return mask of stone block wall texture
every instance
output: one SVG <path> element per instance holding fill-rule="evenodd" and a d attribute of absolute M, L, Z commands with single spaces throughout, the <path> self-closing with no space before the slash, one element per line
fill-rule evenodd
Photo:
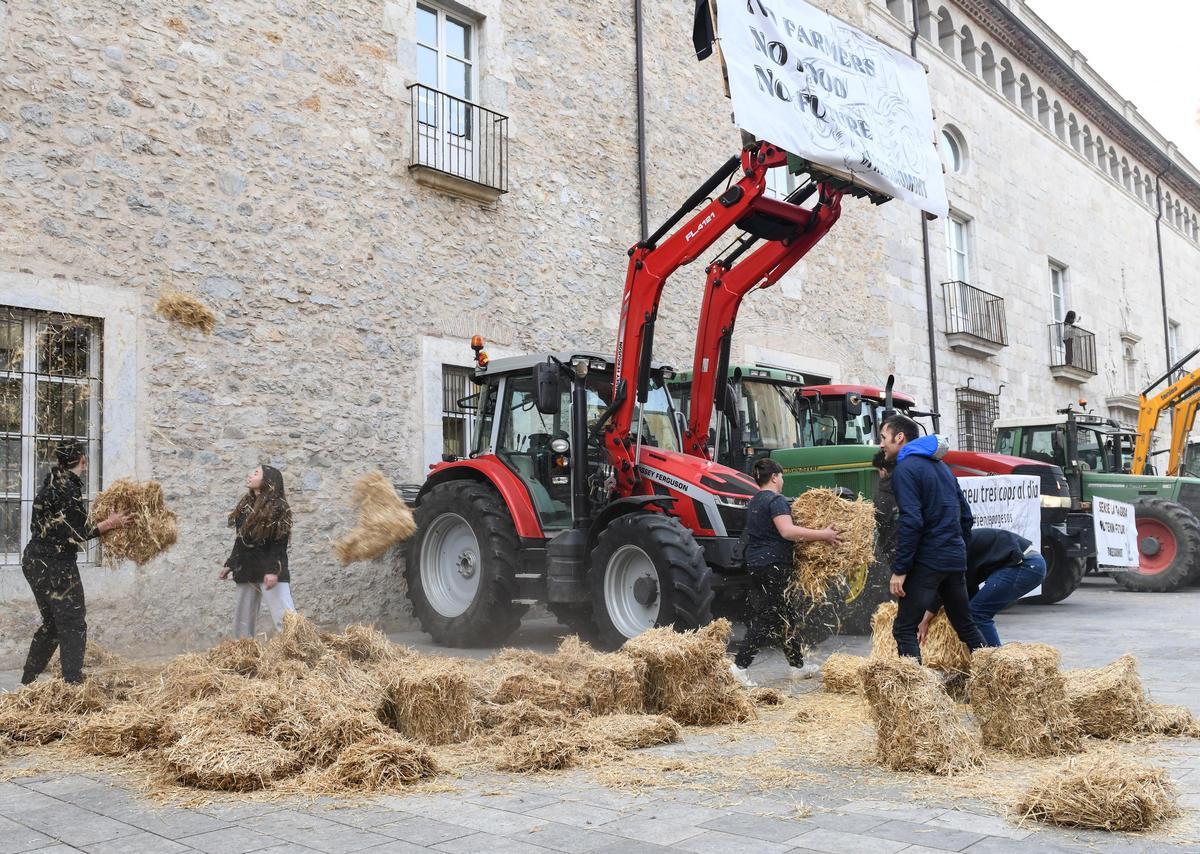
<path fill-rule="evenodd" d="M 224 520 L 249 469 L 262 460 L 283 468 L 297 520 L 291 553 L 295 598 L 302 611 L 330 626 L 364 619 L 397 628 L 410 622 L 398 556 L 342 569 L 332 558 L 330 543 L 352 521 L 345 507 L 354 477 L 378 467 L 398 481 L 422 475 L 421 337 L 463 340 L 478 331 L 508 351 L 613 347 L 627 247 L 639 237 L 633 19 L 627 0 L 576 3 L 479 1 L 481 104 L 510 116 L 509 193 L 490 206 L 420 187 L 409 175 L 409 83 L 414 82 L 414 4 L 323 0 L 230 0 L 182 4 L 158 0 L 11 0 L 0 4 L 0 272 L 28 271 L 40 282 L 79 281 L 137 297 L 139 453 L 124 475 L 159 479 L 180 519 L 180 543 L 143 570 L 86 569 L 92 637 L 135 652 L 210 644 L 228 631 L 233 592 L 214 578 L 231 544 Z M 970 143 L 976 171 L 950 179 L 951 195 L 976 221 L 981 285 L 1007 296 L 1013 345 L 993 362 L 973 362 L 944 351 L 940 294 L 935 296 L 944 413 L 968 375 L 1005 389 L 1002 414 L 1058 405 L 1064 389 L 1045 373 L 1046 254 L 1071 265 L 1074 285 L 1095 294 L 1084 313 L 1111 330 L 1129 321 L 1154 348 L 1157 280 L 1152 217 L 1002 102 L 935 57 L 928 60 L 936 110 L 954 117 Z M 798 269 L 772 290 L 751 295 L 739 321 L 735 358 L 753 347 L 823 359 L 846 381 L 879 382 L 891 371 L 924 403 L 929 377 L 919 215 L 909 207 L 848 202 L 841 223 Z M 739 145 L 715 61 L 697 63 L 691 53 L 691 2 L 645 3 L 650 228 L 668 214 Z M 703 272 L 701 262 L 681 271 L 666 287 L 655 355 L 688 367 Z M 37 619 L 18 567 L 0 567 L 0 666 L 18 659 Z M 218 312 L 217 331 L 210 337 L 169 327 L 152 309 L 164 287 L 194 293 Z M 1172 232 L 1166 239 L 1172 292 L 1189 318 L 1197 315 L 1195 248 Z M 904 35 L 865 0 L 837 0 L 829 9 L 906 49 Z M 941 223 L 931 223 L 935 283 L 945 278 Z M 1102 396 L 1107 373 L 1088 384 Z"/>

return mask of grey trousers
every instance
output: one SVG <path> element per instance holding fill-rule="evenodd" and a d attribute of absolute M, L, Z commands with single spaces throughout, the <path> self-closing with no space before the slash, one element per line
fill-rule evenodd
<path fill-rule="evenodd" d="M 286 612 L 295 610 L 290 591 L 290 585 L 285 582 L 280 582 L 268 591 L 262 583 L 237 583 L 234 619 L 234 636 L 238 638 L 253 637 L 256 632 L 256 623 L 261 604 L 265 599 L 276 631 L 282 630 L 283 617 Z"/>

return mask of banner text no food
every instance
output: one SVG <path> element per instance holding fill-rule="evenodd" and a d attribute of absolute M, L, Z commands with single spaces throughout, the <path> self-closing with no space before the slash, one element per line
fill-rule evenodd
<path fill-rule="evenodd" d="M 946 216 L 948 209 L 941 164 L 934 143 L 933 121 L 925 70 L 919 63 L 844 22 L 799 0 L 718 0 L 718 30 L 737 126 L 817 165 L 851 176 L 856 184 L 901 199 L 937 216 Z"/>

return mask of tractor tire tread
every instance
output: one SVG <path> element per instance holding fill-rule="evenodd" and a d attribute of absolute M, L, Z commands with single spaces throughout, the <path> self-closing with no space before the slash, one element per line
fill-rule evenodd
<path fill-rule="evenodd" d="M 1155 575 L 1149 576 L 1135 572 L 1121 571 L 1113 573 L 1114 580 L 1127 590 L 1142 592 L 1170 592 L 1184 586 L 1200 561 L 1200 520 L 1186 507 L 1176 502 L 1158 498 L 1146 498 L 1135 503 L 1135 520 L 1138 508 L 1146 507 L 1156 510 L 1161 518 L 1165 517 L 1171 527 L 1178 531 L 1177 558 L 1173 564 Z"/>

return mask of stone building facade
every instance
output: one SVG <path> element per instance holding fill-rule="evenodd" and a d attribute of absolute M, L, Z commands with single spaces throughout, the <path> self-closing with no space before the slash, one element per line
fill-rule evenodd
<path fill-rule="evenodd" d="M 320 621 L 404 623 L 407 610 L 396 559 L 339 568 L 329 545 L 351 521 L 345 504 L 355 476 L 378 467 L 399 481 L 416 480 L 458 429 L 452 394 L 472 333 L 486 336 L 492 356 L 559 348 L 612 349 L 627 248 L 640 235 L 636 39 L 632 1 L 590 3 L 279 0 L 179 4 L 156 0 L 0 0 L 0 305 L 34 351 L 0 379 L 36 385 L 38 328 L 49 318 L 82 317 L 94 332 L 82 419 L 99 461 L 92 488 L 121 476 L 160 480 L 180 521 L 180 544 L 146 567 L 86 570 L 92 636 L 124 648 L 166 650 L 213 641 L 227 631 L 233 593 L 215 577 L 231 542 L 225 519 L 248 470 L 261 460 L 283 468 L 297 520 L 291 555 L 297 604 Z M 842 220 L 816 251 L 776 287 L 746 300 L 734 355 L 844 381 L 878 382 L 890 372 L 925 405 L 935 393 L 946 433 L 976 442 L 977 418 L 958 436 L 960 388 L 991 394 L 1001 416 L 1045 412 L 1084 395 L 1097 411 L 1127 415 L 1128 394 L 1166 366 L 1164 308 L 1181 350 L 1197 343 L 1200 174 L 1018 0 L 966 0 L 932 10 L 918 1 L 917 57 L 927 65 L 937 122 L 958 145 L 958 169 L 946 177 L 959 232 L 928 222 L 930 297 L 927 301 L 921 217 L 911 207 L 846 203 Z M 692 2 L 643 3 L 646 207 L 652 228 L 738 146 L 715 61 L 695 62 L 691 42 Z M 482 110 L 451 101 L 447 122 L 504 122 L 504 148 L 473 151 L 473 169 L 505 167 L 455 183 L 442 169 L 410 169 L 452 142 L 421 132 L 436 91 L 457 92 Z M 14 542 L 38 474 L 37 388 L 22 392 L 23 420 L 6 437 L 4 521 Z M 656 343 L 660 358 L 688 363 L 703 271 L 688 267 L 667 285 Z M 0 574 L 0 664 L 18 658 L 37 619 L 12 548 Z M 907 52 L 912 32 L 911 2 L 836 0 L 830 10 Z M 1095 374 L 1052 368 L 1052 322 L 1072 307 L 1095 338 Z M 152 306 L 170 288 L 196 294 L 218 313 L 211 336 L 167 325 Z M 963 294 L 954 279 L 1003 299 L 1004 342 L 981 341 Z M 946 334 L 965 319 L 970 336 Z M 1052 264 L 1064 289 L 1054 301 Z"/>

